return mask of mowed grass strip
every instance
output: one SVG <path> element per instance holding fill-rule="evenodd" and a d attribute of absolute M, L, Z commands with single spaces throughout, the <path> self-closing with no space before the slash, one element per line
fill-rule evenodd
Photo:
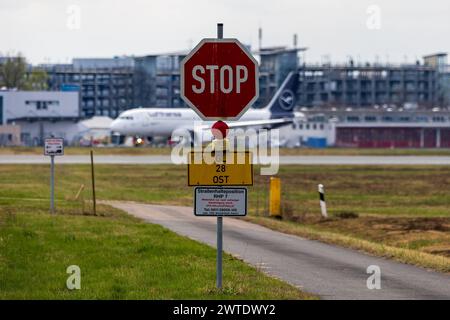
<path fill-rule="evenodd" d="M 13 202 L 0 208 L 0 299 L 315 299 L 312 295 L 306 294 L 287 284 L 266 275 L 229 255 L 224 255 L 224 289 L 220 292 L 215 289 L 215 249 L 176 234 L 162 227 L 142 222 L 108 206 L 100 205 L 98 209 L 98 216 L 81 215 L 78 207 L 60 201 L 57 216 L 48 214 L 45 203 L 34 201 L 32 206 L 25 204 L 16 208 Z M 81 290 L 67 290 L 66 281 L 70 275 L 65 272 L 70 265 L 78 265 L 81 270 Z"/>
<path fill-rule="evenodd" d="M 374 215 L 421 217 L 450 217 L 450 211 L 450 167 L 446 166 L 310 166 L 290 165 L 281 167 L 278 176 L 282 181 L 283 201 L 287 203 L 298 203 L 294 207 L 294 215 L 319 213 L 320 209 L 318 205 L 317 184 L 324 184 L 330 213 L 353 210 L 361 215 Z M 96 165 L 96 178 L 97 194 L 100 199 L 110 200 L 132 200 L 146 202 L 192 205 L 192 188 L 187 186 L 187 171 L 185 165 Z M 5 197 L 36 198 L 49 198 L 49 165 L 0 165 L 0 198 Z M 91 193 L 90 169 L 89 165 L 60 165 L 56 164 L 56 195 L 58 199 L 66 199 L 74 197 L 82 183 L 86 186 L 84 195 L 89 198 Z M 255 185 L 249 188 L 251 207 L 256 209 L 258 200 L 260 212 L 267 206 L 269 176 L 259 176 L 258 168 L 255 168 Z"/>
<path fill-rule="evenodd" d="M 450 156 L 450 149 L 393 149 L 371 148 L 366 149 L 362 148 L 325 148 L 321 149 L 315 148 L 280 148 L 279 153 L 283 155 L 318 156 L 326 156 L 330 155 L 335 156 Z M 95 147 L 94 150 L 97 155 L 170 155 L 172 149 L 169 147 L 155 147 L 146 146 L 142 147 Z M 43 147 L 0 147 L 0 155 L 43 155 Z M 65 155 L 88 155 L 91 147 L 65 147 Z"/>
<path fill-rule="evenodd" d="M 280 221 L 308 228 L 316 233 L 336 234 L 360 241 L 400 249 L 390 256 L 406 261 L 401 257 L 406 251 L 424 253 L 427 257 L 438 256 L 440 262 L 434 266 L 439 270 L 448 270 L 450 265 L 450 198 L 448 191 L 450 186 L 449 166 L 308 166 L 290 165 L 281 167 L 278 175 L 282 182 L 282 198 L 284 221 Z M 99 199 L 112 200 L 129 200 L 142 202 L 192 206 L 192 188 L 187 187 L 186 167 L 170 165 L 96 165 L 97 195 Z M 16 199 L 14 205 L 29 205 L 37 200 L 17 201 L 24 198 L 48 199 L 49 166 L 39 165 L 1 165 L 0 170 L 0 206 Z M 73 198 L 82 183 L 87 186 L 83 194 L 86 200 L 91 197 L 89 165 L 57 165 L 57 197 L 60 201 Z M 249 207 L 251 216 L 263 218 L 267 216 L 269 177 L 259 176 L 259 170 L 255 167 L 255 185 L 249 188 Z M 330 219 L 323 221 L 320 217 L 320 211 L 317 189 L 319 183 L 324 184 Z M 420 257 L 407 262 L 430 267 L 426 260 L 422 263 Z M 329 236 L 327 241 L 349 246 L 349 241 L 339 241 Z M 355 217 L 351 219 L 341 218 L 347 214 Z M 367 252 L 376 253 L 370 247 Z M 259 223 L 268 223 L 264 221 L 252 220 Z M 312 233 L 302 233 L 312 237 Z"/>
<path fill-rule="evenodd" d="M 95 154 L 100 155 L 166 155 L 170 155 L 171 148 L 167 147 L 94 147 Z M 43 147 L 19 147 L 0 147 L 0 155 L 43 155 Z M 64 150 L 65 155 L 89 155 L 91 148 L 89 147 L 65 147 Z"/>

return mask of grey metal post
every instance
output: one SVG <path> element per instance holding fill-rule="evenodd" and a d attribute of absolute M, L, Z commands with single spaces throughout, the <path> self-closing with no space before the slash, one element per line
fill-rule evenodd
<path fill-rule="evenodd" d="M 51 185 L 51 194 L 50 207 L 50 211 L 52 214 L 55 213 L 54 196 L 54 157 L 56 156 L 52 155 L 50 156 L 51 160 L 51 177 L 50 181 Z"/>
<path fill-rule="evenodd" d="M 216 284 L 218 289 L 222 289 L 222 260 L 223 240 L 223 217 L 217 217 L 217 275 Z"/>
<path fill-rule="evenodd" d="M 93 202 L 93 210 L 95 216 L 96 214 L 96 199 L 95 184 L 95 180 L 94 163 L 93 151 L 91 148 L 90 152 L 91 166 L 91 174 L 92 184 Z"/>
<path fill-rule="evenodd" d="M 216 269 L 217 267 L 216 274 L 216 285 L 218 289 L 222 289 L 222 263 L 223 241 L 223 217 L 217 217 L 217 254 Z M 217 27 L 217 38 L 222 40 L 223 36 L 223 24 L 218 22 Z"/>

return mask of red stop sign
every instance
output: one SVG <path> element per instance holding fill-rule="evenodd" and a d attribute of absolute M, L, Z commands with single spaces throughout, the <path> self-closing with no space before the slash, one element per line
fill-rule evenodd
<path fill-rule="evenodd" d="M 217 120 L 221 119 L 236 120 L 255 102 L 259 95 L 258 76 L 258 63 L 242 44 L 236 39 L 203 39 L 181 63 L 181 96 L 188 105 L 195 110 L 203 120 Z"/>

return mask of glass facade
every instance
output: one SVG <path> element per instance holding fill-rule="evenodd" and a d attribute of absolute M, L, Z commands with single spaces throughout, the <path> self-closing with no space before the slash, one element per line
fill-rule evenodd
<path fill-rule="evenodd" d="M 415 104 L 426 107 L 432 107 L 437 101 L 437 71 L 433 67 L 421 65 L 393 66 L 367 65 L 361 66 L 350 65 L 327 65 L 321 66 L 305 65 L 298 67 L 299 77 L 299 85 L 297 93 L 298 99 L 298 105 L 305 107 L 371 107 L 375 105 L 393 104 L 400 106 L 407 104 Z"/>
<path fill-rule="evenodd" d="M 256 106 L 262 107 L 268 103 L 278 88 L 290 72 L 298 68 L 298 56 L 297 54 L 300 49 L 287 49 L 283 47 L 276 47 L 274 48 L 268 48 L 260 50 L 260 68 L 259 70 L 260 74 L 259 85 L 260 89 L 259 98 L 256 104 Z"/>
<path fill-rule="evenodd" d="M 308 65 L 299 63 L 298 52 L 305 49 L 290 49 L 283 47 L 264 48 L 259 52 L 260 60 L 259 80 L 260 92 L 256 107 L 266 106 L 289 72 L 297 70 L 299 79 L 296 105 L 303 107 L 370 107 L 376 105 L 395 104 L 399 106 L 406 104 L 414 104 L 427 107 L 450 104 L 450 70 L 442 69 L 447 60 L 443 54 L 426 57 L 424 65 L 357 65 L 353 63 L 346 65 Z M 116 59 L 74 59 L 76 64 L 51 66 L 46 69 L 50 77 L 49 86 L 53 91 L 63 88 L 80 89 L 80 115 L 88 117 L 95 115 L 105 115 L 115 118 L 124 110 L 139 107 L 187 107 L 180 96 L 180 62 L 188 52 L 175 53 Z"/>
<path fill-rule="evenodd" d="M 80 93 L 80 116 L 90 117 L 97 115 L 107 116 L 115 118 L 120 112 L 134 107 L 133 100 L 133 85 L 134 69 L 131 67 L 121 67 L 88 69 L 79 67 L 59 65 L 55 65 L 46 69 L 49 76 L 49 88 L 52 90 L 59 90 L 64 87 L 78 88 Z"/>

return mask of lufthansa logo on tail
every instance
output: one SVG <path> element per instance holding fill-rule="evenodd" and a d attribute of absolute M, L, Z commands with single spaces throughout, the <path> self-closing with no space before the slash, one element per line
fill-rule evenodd
<path fill-rule="evenodd" d="M 295 102 L 295 96 L 293 92 L 291 90 L 287 89 L 281 93 L 281 94 L 279 98 L 279 103 L 282 109 L 287 111 L 291 111 L 293 109 Z"/>

